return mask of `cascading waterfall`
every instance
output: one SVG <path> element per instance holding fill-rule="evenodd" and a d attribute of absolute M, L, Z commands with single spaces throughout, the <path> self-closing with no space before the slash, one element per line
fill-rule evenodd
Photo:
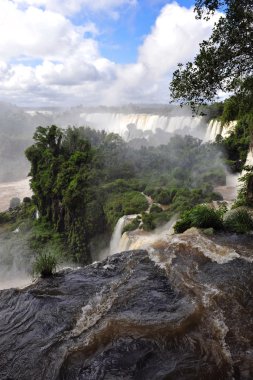
<path fill-rule="evenodd" d="M 139 229 L 129 232 L 125 232 L 122 236 L 122 231 L 126 223 L 137 216 L 135 215 L 128 215 L 120 218 L 117 223 L 114 230 L 111 240 L 110 246 L 109 255 L 114 255 L 112 254 L 123 252 L 128 250 L 143 249 L 149 250 L 150 246 L 152 250 L 152 245 L 157 243 L 160 241 L 165 241 L 173 232 L 173 226 L 177 219 L 177 216 L 173 217 L 170 221 L 163 226 L 158 228 L 151 232 L 147 232 L 141 229 Z"/>
<path fill-rule="evenodd" d="M 110 244 L 109 255 L 112 255 L 118 252 L 119 243 L 121 238 L 122 232 L 126 218 L 126 216 L 122 216 L 118 221 L 114 229 L 114 232 L 113 232 Z"/>
<path fill-rule="evenodd" d="M 125 215 L 119 219 L 115 227 L 111 238 L 109 252 L 109 256 L 110 256 L 116 253 L 122 252 L 121 246 L 122 232 L 125 225 L 129 223 L 138 216 L 136 215 L 138 214 L 134 214 L 132 215 Z"/>
<path fill-rule="evenodd" d="M 185 130 L 189 134 L 198 134 L 197 132 L 204 134 L 205 132 L 205 122 L 203 117 L 192 117 L 191 115 L 185 116 L 167 116 L 163 115 L 141 114 L 136 113 L 132 114 L 116 113 L 80 113 L 80 119 L 83 120 L 84 124 L 92 127 L 96 129 L 102 129 L 108 132 L 113 132 L 118 134 L 127 140 L 135 138 L 135 130 L 133 126 L 139 130 L 155 132 L 158 128 L 171 133 Z"/>
<path fill-rule="evenodd" d="M 214 120 L 210 120 L 210 121 L 207 128 L 206 133 L 204 140 L 207 141 L 215 141 L 217 135 L 221 135 L 224 138 L 228 137 L 235 128 L 237 121 L 232 121 L 223 125 L 221 121 L 213 119 Z"/>

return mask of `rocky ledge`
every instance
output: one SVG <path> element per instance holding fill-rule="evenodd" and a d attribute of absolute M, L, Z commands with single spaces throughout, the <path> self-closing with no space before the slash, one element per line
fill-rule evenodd
<path fill-rule="evenodd" d="M 52 279 L 41 279 L 37 283 L 22 290 L 14 289 L 0 291 L 0 380 L 48 380 L 61 379 L 72 380 L 129 379 L 141 380 L 234 379 L 253 379 L 253 264 L 247 247 L 243 250 L 243 242 L 239 244 L 225 244 L 223 238 L 216 242 L 195 231 L 172 237 L 170 242 L 158 242 L 148 251 L 137 250 L 114 255 L 103 261 L 77 270 L 67 270 L 58 274 Z"/>

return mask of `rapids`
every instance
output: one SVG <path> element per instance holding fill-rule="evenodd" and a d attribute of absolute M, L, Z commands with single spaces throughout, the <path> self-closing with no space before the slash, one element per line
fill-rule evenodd
<path fill-rule="evenodd" d="M 41 380 L 101 380 L 131 379 L 138 380 L 157 380 L 163 379 L 180 380 L 203 379 L 208 380 L 253 379 L 253 305 L 252 301 L 253 291 L 252 264 L 245 254 L 252 255 L 251 246 L 242 241 L 232 247 L 223 240 L 210 239 L 195 230 L 188 230 L 185 234 L 171 236 L 155 244 L 149 251 L 137 250 L 114 255 L 101 262 L 76 270 L 66 270 L 58 274 L 52 279 L 41 279 L 24 290 L 11 289 L 0 292 L 0 379 L 18 380 L 36 379 Z"/>

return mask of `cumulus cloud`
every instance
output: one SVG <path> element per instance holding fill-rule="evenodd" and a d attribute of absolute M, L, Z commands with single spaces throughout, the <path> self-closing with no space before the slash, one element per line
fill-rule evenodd
<path fill-rule="evenodd" d="M 120 99 L 126 102 L 136 101 L 137 102 L 169 102 L 168 86 L 173 72 L 176 68 L 178 63 L 192 60 L 197 53 L 199 44 L 203 39 L 207 39 L 210 35 L 214 23 L 219 18 L 218 14 L 212 19 L 207 22 L 202 20 L 196 20 L 193 8 L 189 9 L 179 6 L 176 2 L 165 6 L 161 11 L 149 35 L 147 35 L 139 49 L 138 59 L 136 64 L 117 67 L 118 79 L 111 87 L 106 97 L 112 103 Z"/>
<path fill-rule="evenodd" d="M 85 104 L 115 104 L 129 102 L 168 102 L 168 90 L 169 80 L 178 62 L 184 62 L 192 59 L 198 50 L 199 42 L 209 37 L 215 18 L 208 22 L 196 20 L 192 9 L 181 8 L 177 3 L 167 4 L 161 11 L 149 34 L 144 39 L 138 50 L 138 56 L 135 63 L 125 65 L 113 62 L 101 55 L 99 47 L 98 30 L 95 24 L 91 22 L 82 26 L 75 26 L 57 7 L 61 4 L 72 7 L 74 13 L 87 3 L 95 9 L 117 9 L 124 4 L 133 5 L 135 0 L 100 0 L 93 6 L 89 0 L 69 1 L 47 0 L 0 0 L 0 98 L 20 104 L 33 104 L 38 106 L 44 104 L 66 105 Z"/>
<path fill-rule="evenodd" d="M 82 27 L 73 25 L 70 21 L 60 14 L 55 12 L 40 9 L 34 7 L 30 7 L 24 10 L 18 9 L 15 4 L 8 0 L 1 0 L 0 5 L 0 13 L 1 17 L 0 24 L 0 57 L 6 59 L 27 57 L 34 58 L 51 59 L 56 60 L 66 58 L 81 46 L 82 50 L 86 57 L 92 58 L 96 54 L 96 41 L 89 39 L 82 37 L 89 31 L 94 32 L 94 26 L 90 23 Z"/>

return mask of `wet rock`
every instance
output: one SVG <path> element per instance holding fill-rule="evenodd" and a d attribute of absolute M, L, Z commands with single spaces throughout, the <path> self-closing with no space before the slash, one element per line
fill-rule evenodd
<path fill-rule="evenodd" d="M 46 380 L 116 380 L 120 379 L 151 380 L 170 379 L 175 380 L 202 379 L 253 379 L 253 281 L 252 274 L 253 264 L 228 247 L 223 246 L 222 259 L 215 260 L 220 243 L 209 240 L 207 250 L 214 253 L 205 255 L 205 248 L 208 238 L 194 230 L 183 235 L 172 237 L 169 245 L 159 244 L 149 252 L 141 250 L 117 254 L 99 263 L 80 269 L 61 272 L 52 279 L 39 280 L 36 284 L 22 290 L 9 289 L 0 292 L 0 379 L 25 380 L 29 379 Z M 223 258 L 228 254 L 228 260 Z"/>

